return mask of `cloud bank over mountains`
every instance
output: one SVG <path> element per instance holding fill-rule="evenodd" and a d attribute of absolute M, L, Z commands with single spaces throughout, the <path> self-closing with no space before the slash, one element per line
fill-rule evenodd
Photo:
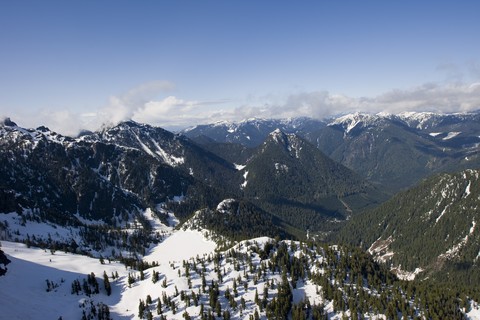
<path fill-rule="evenodd" d="M 352 97 L 327 91 L 299 92 L 283 97 L 268 96 L 253 102 L 242 102 L 226 99 L 207 101 L 188 100 L 169 94 L 175 87 L 173 83 L 166 81 L 155 81 L 140 85 L 119 96 L 111 96 L 107 105 L 95 111 L 82 113 L 72 112 L 68 110 L 56 111 L 43 110 L 35 114 L 5 114 L 23 126 L 34 127 L 45 124 L 53 130 L 73 137 L 83 129 L 95 130 L 105 125 L 113 125 L 121 121 L 130 119 L 140 122 L 175 130 L 198 124 L 210 123 L 218 121 L 238 121 L 248 118 L 284 118 L 305 116 L 322 119 L 353 112 L 380 113 L 378 112 L 397 113 L 408 111 L 425 111 L 443 113 L 470 112 L 480 110 L 480 82 L 468 83 L 461 82 L 446 84 L 431 83 L 408 89 L 389 91 L 374 97 Z"/>

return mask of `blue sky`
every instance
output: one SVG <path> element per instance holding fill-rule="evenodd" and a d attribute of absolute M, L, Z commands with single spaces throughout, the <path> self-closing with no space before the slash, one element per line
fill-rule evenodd
<path fill-rule="evenodd" d="M 34 127 L 44 124 L 63 133 L 72 134 L 82 128 L 94 129 L 104 122 L 114 122 L 129 118 L 173 129 L 195 124 L 224 120 L 240 120 L 247 117 L 289 117 L 299 115 L 322 117 L 353 111 L 381 112 L 426 111 L 456 112 L 480 109 L 480 18 L 480 1 L 466 1 L 192 1 L 7 1 L 0 2 L 0 115 L 8 116 L 21 125 Z"/>

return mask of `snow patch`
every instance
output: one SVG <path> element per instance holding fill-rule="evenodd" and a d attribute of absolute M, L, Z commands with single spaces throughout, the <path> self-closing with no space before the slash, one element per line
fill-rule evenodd
<path fill-rule="evenodd" d="M 373 256 L 375 257 L 375 260 L 379 261 L 384 263 L 393 257 L 394 253 L 393 251 L 388 251 L 388 248 L 391 243 L 395 240 L 391 236 L 385 240 L 383 240 L 380 238 L 375 241 L 370 247 L 367 251 Z"/>
<path fill-rule="evenodd" d="M 183 195 L 175 196 L 174 196 L 172 200 L 175 202 L 179 203 L 184 201 L 185 200 L 185 196 L 182 194 Z"/>
<path fill-rule="evenodd" d="M 87 274 L 94 273 L 100 285 L 100 294 L 91 296 L 94 303 L 103 302 L 110 306 L 110 312 L 115 319 L 119 318 L 120 310 L 124 312 L 124 308 L 120 308 L 117 304 L 120 300 L 128 272 L 123 264 L 115 262 L 101 264 L 98 259 L 57 251 L 53 256 L 49 251 L 36 248 L 28 248 L 23 244 L 7 242 L 2 242 L 2 249 L 9 257 L 12 262 L 8 266 L 8 271 L 6 275 L 0 278 L 0 310 L 2 310 L 2 318 L 9 319 L 57 319 L 61 317 L 65 319 L 82 319 L 82 308 L 78 307 L 87 297 L 83 295 L 77 295 L 71 294 L 71 285 L 74 280 L 81 280 L 86 278 Z M 110 276 L 114 272 L 119 273 L 119 278 L 115 280 L 111 279 L 112 295 L 108 297 L 103 288 L 101 277 L 104 271 Z M 54 284 L 54 289 L 47 293 L 46 280 Z M 134 304 L 138 305 L 137 299 Z"/>
<path fill-rule="evenodd" d="M 216 210 L 221 213 L 226 213 L 230 212 L 229 210 L 233 202 L 234 204 L 235 200 L 236 199 L 226 199 L 224 200 L 218 204 Z"/>
<path fill-rule="evenodd" d="M 459 135 L 462 132 L 449 132 L 446 137 L 445 137 L 441 140 L 448 140 L 453 138 Z"/>
<path fill-rule="evenodd" d="M 175 261 L 179 263 L 192 257 L 207 255 L 214 252 L 216 248 L 216 244 L 211 240 L 207 240 L 203 234 L 203 233 L 197 230 L 186 230 L 180 229 L 167 238 L 161 243 L 151 250 L 144 258 L 144 260 L 151 262 L 155 261 L 164 264 Z"/>
<path fill-rule="evenodd" d="M 284 172 L 288 172 L 289 170 L 288 166 L 284 164 L 276 163 L 274 164 L 275 168 L 275 169 L 277 173 L 278 174 Z"/>
<path fill-rule="evenodd" d="M 421 268 L 417 268 L 412 272 L 406 271 L 401 269 L 401 266 L 394 268 L 391 270 L 398 278 L 402 280 L 413 281 L 419 273 L 423 272 L 425 270 Z"/>
<path fill-rule="evenodd" d="M 471 307 L 470 311 L 466 313 L 467 320 L 468 319 L 476 320 L 480 319 L 480 308 L 478 302 L 472 300 L 471 302 L 470 300 Z"/>
<path fill-rule="evenodd" d="M 152 139 L 151 140 L 157 149 L 156 154 L 157 154 L 168 164 L 174 167 L 184 163 L 185 161 L 183 157 L 176 157 L 164 151 L 157 142 Z"/>
<path fill-rule="evenodd" d="M 237 171 L 239 171 L 243 170 L 246 166 L 247 165 L 243 165 L 235 164 L 234 162 L 234 166 Z"/>
<path fill-rule="evenodd" d="M 437 218 L 435 222 L 436 225 L 438 222 L 442 217 L 445 213 L 447 209 L 449 206 L 450 205 L 446 205 L 444 209 L 441 213 Z"/>
<path fill-rule="evenodd" d="M 271 132 L 270 135 L 277 143 L 283 143 L 283 132 L 279 129 L 278 128 Z"/>
<path fill-rule="evenodd" d="M 476 221 L 474 220 L 473 219 L 471 228 L 469 230 L 469 234 L 468 234 L 458 243 L 451 248 L 445 253 L 439 256 L 440 259 L 449 259 L 453 258 L 458 255 L 459 251 L 463 248 L 468 241 L 470 235 L 472 235 L 475 229 L 476 225 Z"/>
<path fill-rule="evenodd" d="M 156 158 L 156 156 L 154 152 L 148 148 L 149 147 L 145 145 L 138 136 L 139 135 L 135 134 L 132 130 L 132 133 L 135 137 L 144 151 L 151 156 L 155 158 Z"/>
<path fill-rule="evenodd" d="M 469 181 L 469 183 L 466 188 L 465 191 L 464 197 L 466 198 L 467 197 L 471 194 L 471 189 L 470 191 L 471 185 L 471 181 Z"/>
<path fill-rule="evenodd" d="M 248 181 L 247 180 L 248 175 L 248 171 L 245 171 L 244 175 L 243 173 L 244 181 L 241 185 L 241 189 L 244 189 L 247 185 Z"/>
<path fill-rule="evenodd" d="M 172 228 L 163 224 L 160 220 L 150 208 L 148 208 L 144 211 L 143 215 L 149 222 L 153 229 L 156 231 L 171 232 Z"/>

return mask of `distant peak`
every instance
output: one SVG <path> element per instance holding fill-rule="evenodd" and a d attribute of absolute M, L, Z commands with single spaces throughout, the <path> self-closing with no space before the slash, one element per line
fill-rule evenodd
<path fill-rule="evenodd" d="M 45 126 L 40 126 L 39 128 L 38 126 L 36 130 L 44 133 L 52 131 L 47 127 Z"/>
<path fill-rule="evenodd" d="M 8 117 L 5 118 L 0 121 L 1 125 L 2 124 L 5 126 L 15 127 L 18 125 L 15 122 L 11 121 L 12 120 Z"/>
<path fill-rule="evenodd" d="M 123 121 L 118 124 L 125 124 L 131 126 L 141 126 L 144 124 L 141 124 L 131 119 L 130 119 Z"/>
<path fill-rule="evenodd" d="M 131 119 L 130 119 L 119 122 L 116 125 L 104 127 L 107 131 L 112 129 L 116 130 L 120 129 L 121 130 L 127 130 L 133 128 L 147 128 L 151 127 L 150 125 L 142 123 L 137 122 Z"/>
<path fill-rule="evenodd" d="M 280 139 L 279 138 L 283 140 L 286 138 L 286 135 L 281 129 L 277 128 L 268 135 L 276 140 Z"/>
<path fill-rule="evenodd" d="M 288 146 L 295 135 L 293 134 L 288 134 L 277 128 L 269 134 L 269 138 L 267 141 L 269 140 L 285 146 Z"/>
<path fill-rule="evenodd" d="M 242 123 L 251 123 L 264 122 L 268 120 L 261 118 L 252 117 L 252 118 L 245 119 L 239 122 Z"/>

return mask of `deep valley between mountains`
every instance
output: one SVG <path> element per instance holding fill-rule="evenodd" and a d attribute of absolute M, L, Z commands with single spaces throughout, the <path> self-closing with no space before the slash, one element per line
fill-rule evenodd
<path fill-rule="evenodd" d="M 332 119 L 251 119 L 236 123 L 201 125 L 176 133 L 130 120 L 76 137 L 65 137 L 44 127 L 33 129 L 21 128 L 8 118 L 0 123 L 0 319 L 400 319 L 480 319 L 480 228 L 480 114 L 405 113 L 396 115 L 355 113 Z"/>

